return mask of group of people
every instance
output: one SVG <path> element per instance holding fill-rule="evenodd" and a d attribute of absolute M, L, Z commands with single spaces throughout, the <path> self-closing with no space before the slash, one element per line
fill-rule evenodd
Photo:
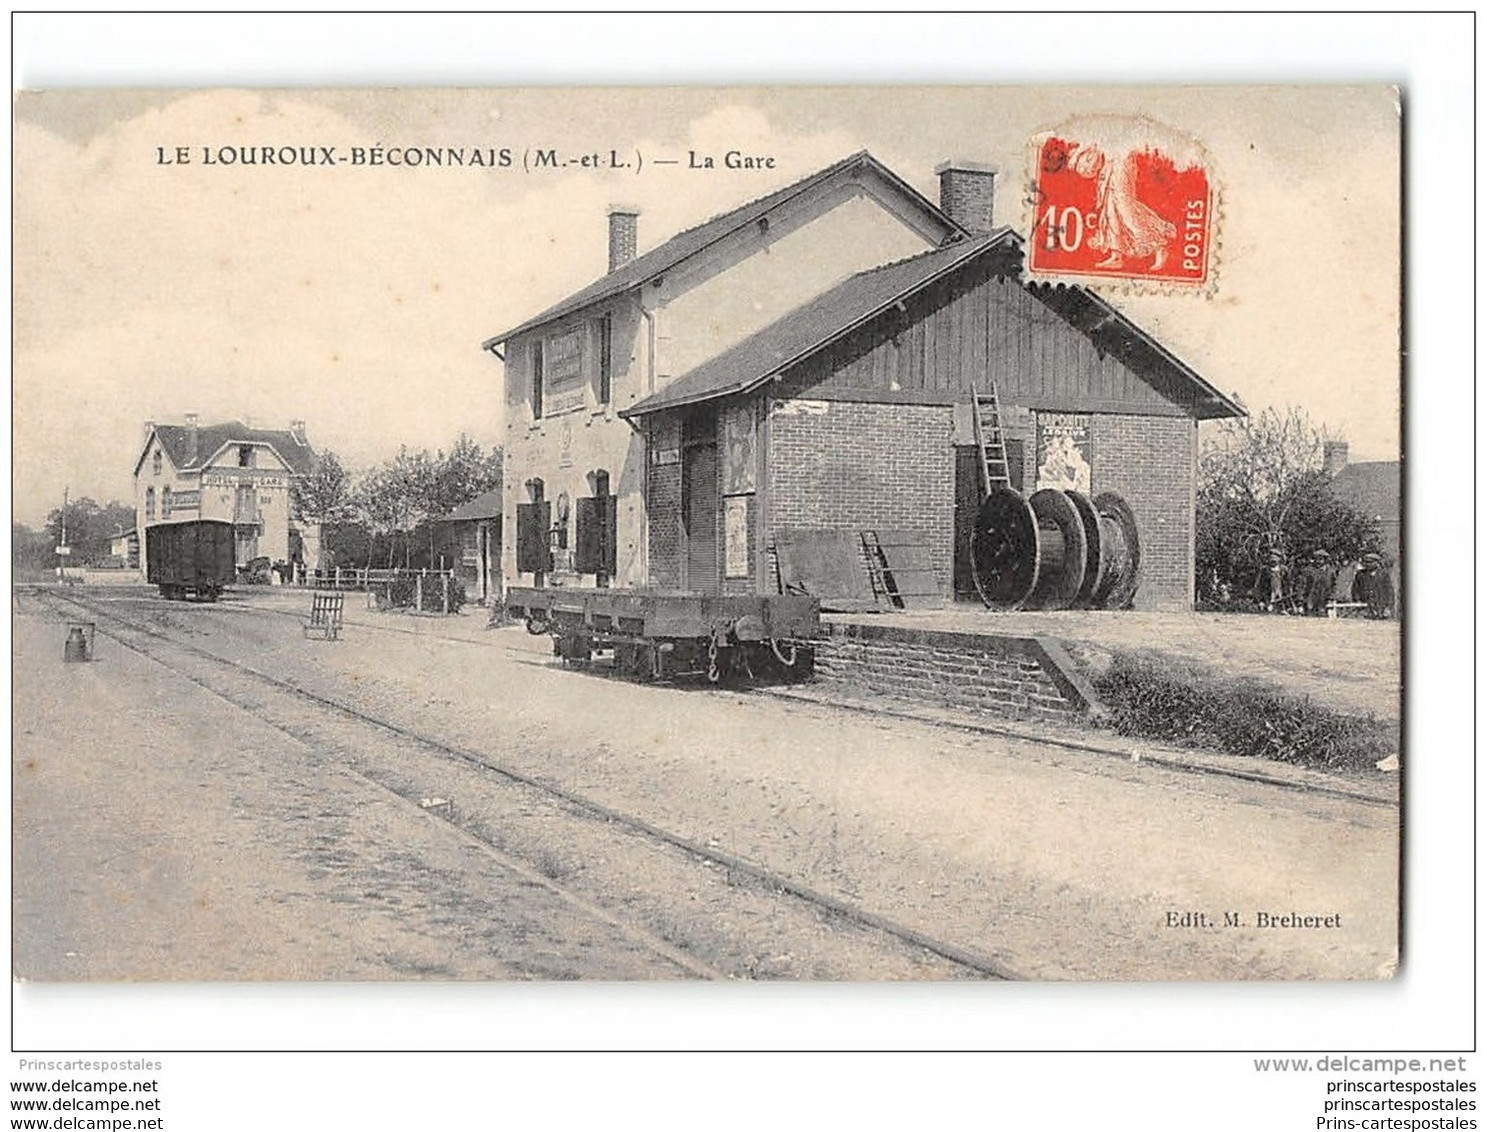
<path fill-rule="evenodd" d="M 1379 553 L 1370 552 L 1354 563 L 1335 566 L 1328 551 L 1318 548 L 1295 572 L 1294 578 L 1288 577 L 1291 572 L 1280 549 L 1271 550 L 1256 582 L 1255 599 L 1265 612 L 1277 612 L 1297 608 L 1308 615 L 1325 616 L 1330 603 L 1347 600 L 1362 606 L 1369 618 L 1393 617 L 1396 601 L 1394 582 Z M 1342 575 L 1351 570 L 1350 584 Z"/>

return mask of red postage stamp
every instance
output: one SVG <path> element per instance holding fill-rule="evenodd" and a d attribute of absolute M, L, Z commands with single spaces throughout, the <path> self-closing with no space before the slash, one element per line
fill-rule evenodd
<path fill-rule="evenodd" d="M 1027 268 L 1032 276 L 1097 277 L 1202 286 L 1210 280 L 1214 248 L 1215 197 L 1207 155 L 1194 139 L 1146 118 L 1087 115 L 1035 138 L 1032 189 L 1033 213 Z"/>

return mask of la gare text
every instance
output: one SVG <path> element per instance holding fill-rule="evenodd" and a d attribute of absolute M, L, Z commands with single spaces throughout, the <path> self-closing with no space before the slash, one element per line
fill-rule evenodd
<path fill-rule="evenodd" d="M 506 169 L 519 165 L 526 171 L 569 168 L 637 170 L 646 163 L 642 153 L 616 150 L 567 153 L 554 149 L 528 149 L 519 154 L 510 147 L 381 147 L 204 145 L 200 146 L 156 146 L 156 164 L 163 166 L 316 166 L 493 168 Z M 677 158 L 655 158 L 653 164 L 684 167 L 694 170 L 772 170 L 778 167 L 775 156 L 728 150 L 720 155 L 688 150 L 685 162 Z"/>

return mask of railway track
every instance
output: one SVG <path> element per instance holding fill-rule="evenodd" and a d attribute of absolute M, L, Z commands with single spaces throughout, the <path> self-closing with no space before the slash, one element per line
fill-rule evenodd
<path fill-rule="evenodd" d="M 701 843 L 560 784 L 538 778 L 483 752 L 456 745 L 184 640 L 76 595 L 57 595 L 38 589 L 34 596 L 60 614 L 70 605 L 96 621 L 98 633 L 160 664 L 317 751 L 335 756 L 344 768 L 476 842 L 499 866 L 565 901 L 578 912 L 603 921 L 693 978 L 756 977 L 748 963 L 710 960 L 687 942 L 685 925 L 654 925 L 658 916 L 615 911 L 603 885 L 598 893 L 574 883 L 562 861 L 554 859 L 549 847 L 595 837 L 618 856 L 638 850 L 666 859 L 665 868 L 708 872 L 705 881 L 725 886 L 732 897 L 753 903 L 755 921 L 795 920 L 805 927 L 825 921 L 854 938 L 852 946 L 886 949 L 920 966 L 914 977 L 1016 979 L 1021 976 L 999 959 L 931 935 L 730 852 L 714 842 Z M 448 780 L 451 767 L 458 772 L 466 796 L 506 791 L 499 824 L 470 812 L 481 808 L 445 801 L 430 784 Z M 530 828 L 520 829 L 508 819 L 519 813 Z M 347 723 L 365 739 L 348 739 Z"/>
<path fill-rule="evenodd" d="M 1034 733 L 1016 723 L 968 717 L 930 716 L 913 707 L 899 709 L 880 699 L 868 706 L 840 696 L 829 700 L 811 696 L 792 686 L 760 688 L 738 683 L 728 690 L 737 695 L 775 695 L 862 714 L 891 717 L 950 729 L 1031 742 L 1130 761 L 1132 755 L 1075 729 L 1063 734 L 1045 727 Z M 1237 781 L 1282 790 L 1291 794 L 1340 799 L 1380 809 L 1398 809 L 1398 796 L 1381 796 L 1374 792 L 1293 776 L 1287 777 L 1204 758 L 1204 754 L 1178 750 L 1164 751 L 1156 744 L 1145 744 L 1139 760 L 1147 765 L 1181 774 Z M 234 612 L 250 612 L 297 621 L 303 620 L 300 613 L 260 605 L 251 607 L 233 606 Z M 399 626 L 358 622 L 358 630 L 418 637 L 429 635 Z M 439 640 L 486 649 L 492 647 L 489 642 L 439 635 Z M 531 653 L 505 646 L 504 654 L 531 663 Z"/>

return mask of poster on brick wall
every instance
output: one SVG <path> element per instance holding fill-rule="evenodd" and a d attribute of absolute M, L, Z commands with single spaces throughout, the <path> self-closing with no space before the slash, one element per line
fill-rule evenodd
<path fill-rule="evenodd" d="M 755 407 L 752 402 L 728 407 L 722 414 L 722 446 L 723 482 L 722 489 L 725 494 L 737 494 L 754 492 L 756 479 L 756 447 L 757 423 Z"/>
<path fill-rule="evenodd" d="M 747 577 L 749 573 L 750 547 L 748 517 L 753 495 L 738 495 L 725 497 L 723 519 L 725 576 L 731 579 Z"/>
<path fill-rule="evenodd" d="M 1387 979 L 1399 960 L 1400 620 L 1386 522 L 1398 501 L 1401 97 L 1388 87 L 897 86 L 22 91 L 14 101 L 14 522 L 37 536 L 16 627 L 15 747 L 56 777 L 17 781 L 18 977 L 59 980 L 623 980 L 1301 982 Z M 199 412 L 230 461 L 260 433 L 287 464 L 241 471 L 278 495 L 264 522 L 319 505 L 339 563 L 374 591 L 344 600 L 344 647 L 305 638 L 313 593 L 228 578 L 224 606 L 172 604 L 141 575 L 57 593 L 48 521 L 62 500 L 158 499 L 143 426 Z M 216 845 L 200 886 L 224 899 L 175 934 L 109 903 L 139 871 L 93 878 L 87 862 L 176 851 L 146 833 L 181 822 L 181 844 Z M 1320 505 L 1252 520 L 1211 489 L 1254 437 L 1320 475 L 1323 430 L 1337 455 L 1328 490 L 1358 504 L 1344 523 Z M 502 609 L 446 608 L 441 573 L 466 559 L 459 511 L 492 490 L 480 473 L 498 446 L 506 501 Z M 565 505 L 594 497 L 601 474 L 614 501 L 614 575 L 553 569 L 576 529 Z M 59 675 L 69 602 L 88 602 L 110 663 L 66 671 L 109 692 L 67 700 Z M 985 492 L 970 405 L 995 384 L 1013 489 Z M 242 659 L 263 654 L 276 678 L 361 712 L 333 717 L 277 684 L 238 697 Z M 117 739 L 94 777 L 77 771 L 70 723 Z M 181 677 L 175 703 L 130 694 L 155 653 Z M 322 460 L 289 467 L 300 416 Z M 113 810 L 97 781 L 124 782 L 139 817 Z M 309 711 L 331 739 L 304 748 L 295 713 Z M 787 568 L 807 548 L 833 588 Z M 429 740 L 423 755 L 388 740 L 395 727 Z M 117 752 L 169 747 L 142 770 Z M 89 947 L 57 942 L 74 924 L 89 924 Z M 520 523 L 538 492 L 552 522 Z M 613 337 L 600 383 L 599 327 Z M 118 822 L 92 832 L 73 810 Z"/>
<path fill-rule="evenodd" d="M 1093 442 L 1090 416 L 1086 414 L 1060 413 L 1037 413 L 1036 418 L 1036 489 L 1052 488 L 1077 491 L 1087 494 L 1091 492 L 1093 461 Z"/>

